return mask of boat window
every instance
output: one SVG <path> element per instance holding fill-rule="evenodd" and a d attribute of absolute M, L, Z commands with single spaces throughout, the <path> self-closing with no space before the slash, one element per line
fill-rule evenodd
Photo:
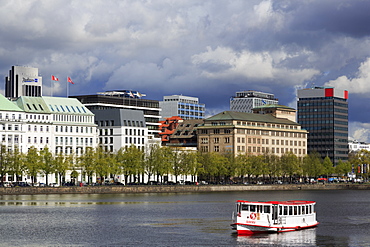
<path fill-rule="evenodd" d="M 249 205 L 244 204 L 240 205 L 242 206 L 242 210 L 244 211 L 248 211 L 249 209 Z"/>
<path fill-rule="evenodd" d="M 303 207 L 299 206 L 298 207 L 298 215 L 301 215 L 301 208 Z"/>
<path fill-rule="evenodd" d="M 288 206 L 284 206 L 284 211 L 283 215 L 288 215 Z"/>
<path fill-rule="evenodd" d="M 309 207 L 310 206 L 306 205 L 306 214 L 309 214 Z"/>
<path fill-rule="evenodd" d="M 307 214 L 305 212 L 305 208 L 307 207 L 303 206 L 302 207 L 302 214 Z"/>
<path fill-rule="evenodd" d="M 279 215 L 283 215 L 283 206 L 279 206 Z"/>
<path fill-rule="evenodd" d="M 293 215 L 293 207 L 291 206 L 289 206 L 289 215 Z"/>
<path fill-rule="evenodd" d="M 261 207 L 261 205 L 257 205 L 257 212 L 261 212 L 262 205 Z"/>
<path fill-rule="evenodd" d="M 250 210 L 251 212 L 255 212 L 256 210 L 256 205 L 250 205 Z"/>
<path fill-rule="evenodd" d="M 263 206 L 263 209 L 264 213 L 270 213 L 270 206 Z"/>

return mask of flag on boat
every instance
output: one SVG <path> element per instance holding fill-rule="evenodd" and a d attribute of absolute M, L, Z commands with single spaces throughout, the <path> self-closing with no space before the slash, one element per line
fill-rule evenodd
<path fill-rule="evenodd" d="M 74 83 L 70 77 L 67 78 L 67 79 L 69 83 L 74 84 Z"/>
<path fill-rule="evenodd" d="M 55 81 L 59 81 L 60 80 L 56 77 L 52 75 L 51 78 L 51 80 Z"/>

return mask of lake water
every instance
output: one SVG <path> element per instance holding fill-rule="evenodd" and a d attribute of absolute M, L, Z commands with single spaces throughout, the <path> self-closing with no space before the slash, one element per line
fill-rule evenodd
<path fill-rule="evenodd" d="M 0 196 L 0 246 L 370 246 L 370 191 L 359 191 L 353 190 L 339 191 L 279 191 L 190 193 L 134 194 L 56 195 L 28 195 Z M 321 223 L 318 227 L 301 231 L 276 234 L 265 234 L 248 237 L 239 237 L 232 233 L 230 226 L 234 204 L 237 199 L 250 200 L 312 200 L 316 201 L 317 220 Z"/>

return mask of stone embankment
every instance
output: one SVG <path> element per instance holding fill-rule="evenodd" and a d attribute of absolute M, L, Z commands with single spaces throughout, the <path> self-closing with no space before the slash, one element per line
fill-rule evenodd
<path fill-rule="evenodd" d="M 71 187 L 14 187 L 8 188 L 0 187 L 0 195 L 11 195 L 56 194 L 87 194 L 132 193 L 177 193 L 200 192 L 214 192 L 237 191 L 257 191 L 302 190 L 370 190 L 370 184 L 287 184 L 285 185 L 197 185 L 186 186 L 181 185 L 167 186 L 169 185 L 157 186 L 159 185 L 151 186 L 87 186 L 79 187 L 75 186 Z"/>

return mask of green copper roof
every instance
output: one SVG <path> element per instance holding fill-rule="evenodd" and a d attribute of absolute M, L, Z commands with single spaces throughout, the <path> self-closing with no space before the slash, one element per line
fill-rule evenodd
<path fill-rule="evenodd" d="M 36 97 L 22 96 L 16 100 L 17 105 L 26 112 L 35 113 L 58 114 L 56 113 L 65 114 L 88 115 L 95 115 L 91 111 L 86 108 L 78 99 L 72 98 L 52 97 L 44 96 L 40 97 Z"/>
<path fill-rule="evenodd" d="M 43 96 L 44 99 L 49 108 L 52 113 L 62 113 L 84 115 L 95 115 L 87 108 L 76 98 L 69 98 L 55 97 L 51 97 Z"/>
<path fill-rule="evenodd" d="M 2 95 L 0 93 L 0 110 L 5 111 L 23 111 L 22 109 L 17 106 L 17 105 L 10 101 Z"/>
<path fill-rule="evenodd" d="M 38 97 L 20 96 L 16 101 L 17 105 L 26 112 L 33 113 L 50 113 L 42 97 Z"/>
<path fill-rule="evenodd" d="M 287 106 L 275 104 L 264 104 L 266 105 L 262 105 L 254 108 L 255 109 L 259 109 L 274 108 L 281 108 L 289 110 L 294 110 L 295 112 L 295 109 Z"/>
<path fill-rule="evenodd" d="M 249 121 L 270 123 L 283 124 L 298 125 L 298 123 L 289 120 L 284 118 L 277 118 L 269 114 L 261 114 L 249 113 L 230 111 L 225 111 L 206 119 L 206 121 L 216 121 L 225 120 L 223 121 L 232 120 Z"/>

